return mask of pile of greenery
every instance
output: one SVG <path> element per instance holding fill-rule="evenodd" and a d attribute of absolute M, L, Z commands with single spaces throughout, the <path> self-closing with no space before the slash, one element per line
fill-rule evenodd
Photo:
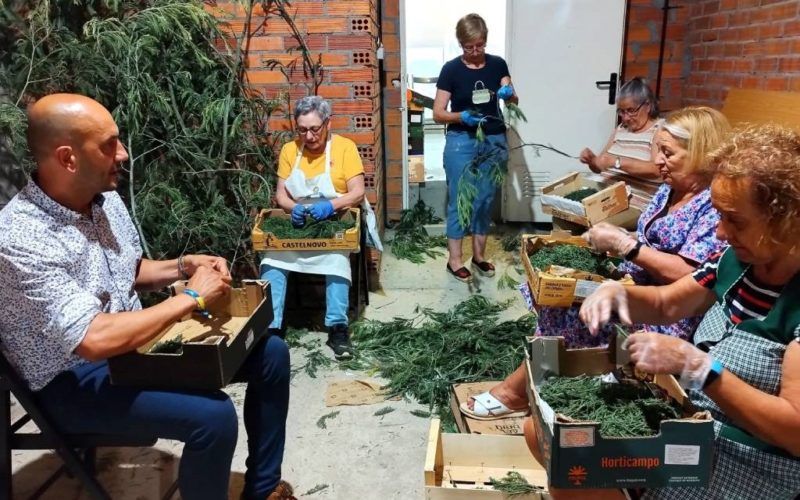
<path fill-rule="evenodd" d="M 17 167 L 29 171 L 33 165 L 24 145 L 25 107 L 29 101 L 53 92 L 70 92 L 88 95 L 105 105 L 113 114 L 130 158 L 123 166 L 126 174 L 120 186 L 138 230 L 148 258 L 169 258 L 188 251 L 223 255 L 244 276 L 257 274 L 257 256 L 249 246 L 249 230 L 255 209 L 269 205 L 275 165 L 272 147 L 284 138 L 268 133 L 268 118 L 280 103 L 260 97 L 249 86 L 244 72 L 249 35 L 257 29 L 250 21 L 255 2 L 245 2 L 247 19 L 241 33 L 234 33 L 217 12 L 209 12 L 199 0 L 7 0 L 0 12 L 0 134 L 11 138 L 9 154 Z M 287 2 L 274 0 L 262 3 L 274 13 Z"/>
<path fill-rule="evenodd" d="M 591 252 L 588 248 L 565 244 L 559 245 L 550 245 L 542 247 L 537 250 L 529 256 L 532 267 L 541 270 L 546 270 L 551 266 L 557 266 L 568 267 L 576 270 L 593 273 L 608 277 L 610 276 L 611 272 L 610 262 L 608 258 Z"/>
<path fill-rule="evenodd" d="M 447 429 L 454 429 L 454 421 L 448 405 L 451 384 L 488 380 L 501 380 L 518 367 L 524 356 L 524 338 L 535 331 L 536 317 L 530 314 L 513 321 L 498 322 L 498 316 L 509 305 L 490 301 L 484 297 L 475 295 L 446 312 L 436 312 L 427 308 L 420 309 L 417 318 L 395 318 L 391 321 L 363 320 L 352 326 L 352 337 L 357 347 L 357 357 L 341 364 L 346 369 L 374 371 L 388 380 L 387 388 L 390 394 L 413 397 L 439 415 Z"/>
<path fill-rule="evenodd" d="M 624 381 L 620 383 L 603 383 L 600 378 L 582 375 L 577 377 L 553 377 L 546 380 L 539 390 L 540 397 L 555 411 L 578 421 L 594 421 L 600 423 L 600 434 L 606 437 L 641 437 L 653 435 L 659 432 L 660 421 L 667 419 L 680 418 L 680 412 L 676 407 L 663 399 L 657 398 L 647 386 L 636 381 Z"/>
<path fill-rule="evenodd" d="M 420 198 L 413 207 L 402 211 L 400 221 L 395 227 L 395 236 L 390 242 L 392 254 L 399 259 L 404 259 L 418 264 L 424 262 L 426 256 L 433 258 L 444 254 L 439 248 L 447 248 L 447 239 L 445 235 L 435 236 L 430 236 L 424 226 L 426 224 L 434 224 L 442 222 L 442 219 L 435 215 L 432 207 L 428 207 Z"/>
<path fill-rule="evenodd" d="M 306 217 L 306 224 L 302 227 L 294 227 L 290 219 L 275 217 L 267 217 L 262 223 L 260 228 L 265 233 L 269 232 L 281 239 L 329 239 L 335 237 L 336 234 L 355 227 L 356 223 L 355 219 L 336 220 L 334 219 L 318 221 L 310 217 Z"/>
<path fill-rule="evenodd" d="M 509 497 L 530 494 L 543 491 L 544 487 L 535 486 L 529 483 L 523 475 L 516 471 L 509 471 L 504 478 L 496 479 L 490 476 L 490 484 L 495 490 L 503 492 Z"/>
<path fill-rule="evenodd" d="M 579 202 L 591 195 L 595 194 L 599 191 L 594 188 L 581 188 L 576 190 L 569 193 L 563 195 L 563 198 Z"/>

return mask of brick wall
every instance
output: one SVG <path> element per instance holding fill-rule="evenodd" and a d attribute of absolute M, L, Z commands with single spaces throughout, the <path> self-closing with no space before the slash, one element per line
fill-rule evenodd
<path fill-rule="evenodd" d="M 398 82 L 401 77 L 400 57 L 401 53 L 399 0 L 382 0 L 382 40 L 384 48 L 384 60 L 382 71 L 384 114 L 384 131 L 386 154 L 386 215 L 389 220 L 398 220 L 402 209 L 402 148 L 404 144 L 402 132 L 401 89 L 392 82 Z"/>
<path fill-rule="evenodd" d="M 349 138 L 356 142 L 364 165 L 367 197 L 378 215 L 379 227 L 383 228 L 384 214 L 381 106 L 377 53 L 380 27 L 377 0 L 293 0 L 288 8 L 315 61 L 320 60 L 323 66 L 322 81 L 317 93 L 331 102 L 333 111 L 331 123 L 333 132 Z M 251 36 L 247 44 L 247 75 L 252 88 L 269 98 L 289 99 L 292 106 L 296 99 L 313 93 L 311 79 L 303 72 L 297 40 L 293 36 L 289 26 L 281 17 L 271 14 L 267 16 L 258 3 L 251 19 Z M 218 1 L 210 9 L 228 20 L 230 31 L 237 36 L 242 33 L 246 17 L 245 5 L 232 1 Z M 272 132 L 291 130 L 291 109 L 285 109 L 272 115 L 269 125 Z M 279 61 L 287 67 L 287 75 L 269 65 L 270 60 Z M 370 258 L 373 268 L 378 269 L 379 252 L 372 252 Z"/>
<path fill-rule="evenodd" d="M 691 70 L 683 92 L 683 104 L 706 104 L 720 108 L 729 88 L 759 89 L 785 91 L 800 91 L 800 2 L 792 0 L 704 0 L 686 3 L 690 5 L 690 20 L 688 25 L 687 46 L 691 56 Z"/>
<path fill-rule="evenodd" d="M 657 80 L 663 17 L 664 0 L 629 0 L 628 7 L 623 60 L 622 79 L 627 80 L 637 76 L 647 77 L 655 92 Z M 689 55 L 685 50 L 686 26 L 690 11 L 684 4 L 689 3 L 672 0 L 668 13 L 663 62 L 661 70 L 660 107 L 664 112 L 682 107 L 682 90 L 688 75 L 690 64 Z"/>

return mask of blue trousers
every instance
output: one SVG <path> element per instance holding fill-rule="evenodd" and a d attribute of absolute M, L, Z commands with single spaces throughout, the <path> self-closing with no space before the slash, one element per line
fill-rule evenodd
<path fill-rule="evenodd" d="M 339 276 L 331 275 L 326 275 L 326 311 L 324 323 L 328 328 L 337 325 L 348 325 L 348 316 L 350 281 Z M 269 328 L 280 328 L 283 322 L 283 316 L 288 278 L 290 271 L 263 264 L 261 268 L 261 278 L 270 282 L 274 316 Z"/>
<path fill-rule="evenodd" d="M 498 186 L 494 182 L 489 172 L 492 161 L 507 162 L 508 152 L 505 134 L 497 134 L 487 135 L 484 142 L 479 142 L 467 132 L 457 131 L 447 131 L 443 157 L 448 193 L 446 213 L 446 236 L 451 239 L 462 239 L 468 233 L 484 235 L 488 233 L 491 214 L 491 207 Z M 477 194 L 473 203 L 473 210 L 470 226 L 465 228 L 460 225 L 458 220 L 457 197 L 459 181 L 465 176 L 465 180 L 476 188 Z M 476 157 L 487 156 L 491 152 L 491 159 L 480 162 L 477 166 L 477 176 L 470 172 L 467 167 Z"/>
<path fill-rule="evenodd" d="M 38 402 L 52 415 L 62 432 L 75 433 L 92 433 L 154 437 L 181 441 L 185 443 L 179 467 L 178 486 L 184 500 L 227 500 L 232 459 L 237 441 L 238 421 L 233 402 L 223 391 L 188 391 L 150 390 L 110 385 L 107 362 L 102 361 L 79 366 L 58 376 L 37 393 Z M 243 498 L 265 498 L 278 484 L 281 474 L 289 396 L 289 350 L 281 338 L 272 336 L 256 345 L 237 374 L 236 379 L 248 382 L 244 404 L 244 422 L 248 437 L 248 454 Z"/>

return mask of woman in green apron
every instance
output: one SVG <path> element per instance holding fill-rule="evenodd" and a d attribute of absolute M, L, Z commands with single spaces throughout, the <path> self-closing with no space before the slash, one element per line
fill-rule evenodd
<path fill-rule="evenodd" d="M 748 498 L 795 499 L 800 493 L 800 295 L 800 248 L 797 243 L 800 232 L 800 134 L 777 126 L 761 126 L 739 132 L 712 155 L 712 201 L 722 217 L 716 235 L 730 245 L 723 253 L 709 260 L 693 274 L 669 285 L 653 287 L 624 287 L 613 281 L 602 285 L 582 306 L 581 317 L 594 333 L 616 313 L 623 322 L 670 323 L 684 317 L 705 313 L 691 343 L 677 338 L 651 333 L 633 334 L 626 342 L 636 368 L 645 372 L 675 374 L 697 408 L 712 413 L 716 435 L 712 479 L 706 488 L 667 488 L 647 491 L 645 498 L 707 499 Z"/>

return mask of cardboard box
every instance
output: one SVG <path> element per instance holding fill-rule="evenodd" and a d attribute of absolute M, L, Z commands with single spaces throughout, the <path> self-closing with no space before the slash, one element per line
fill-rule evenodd
<path fill-rule="evenodd" d="M 430 429 L 425 464 L 424 476 L 425 498 L 429 500 L 503 500 L 508 498 L 505 494 L 492 488 L 490 478 L 503 479 L 509 471 L 519 472 L 530 484 L 542 487 L 543 492 L 516 496 L 513 500 L 543 500 L 551 498 L 545 487 L 547 480 L 545 470 L 534 458 L 527 446 L 523 436 L 509 436 L 441 433 L 440 420 L 432 419 Z"/>
<path fill-rule="evenodd" d="M 484 393 L 501 382 L 499 381 L 486 381 L 482 382 L 455 384 L 451 386 L 450 400 L 451 410 L 454 416 L 459 431 L 463 433 L 503 435 L 523 435 L 522 428 L 524 417 L 501 418 L 494 420 L 479 420 L 464 415 L 460 410 L 460 403 L 468 401 L 469 397 Z"/>
<path fill-rule="evenodd" d="M 547 375 L 576 376 L 581 374 L 594 375 L 604 374 L 628 363 L 627 351 L 621 349 L 622 339 L 611 340 L 612 348 L 565 349 L 562 337 L 533 337 L 530 341 L 526 357 L 528 380 L 527 388 L 532 414 L 539 429 L 539 446 L 546 464 L 550 486 L 562 488 L 604 488 L 645 487 L 650 488 L 683 486 L 696 487 L 706 486 L 710 477 L 714 446 L 713 420 L 708 412 L 695 412 L 681 387 L 672 375 L 656 375 L 652 383 L 661 388 L 684 408 L 684 418 L 662 421 L 659 434 L 648 437 L 622 438 L 601 436 L 598 422 L 577 421 L 565 415 L 555 413 L 537 391 Z"/>
<path fill-rule="evenodd" d="M 273 315 L 270 288 L 268 282 L 257 280 L 246 280 L 241 288 L 232 289 L 227 300 L 221 300 L 209 306 L 210 318 L 195 313 L 188 315 L 166 329 L 149 342 L 138 349 L 109 359 L 110 382 L 115 385 L 179 389 L 217 390 L 230 382 L 254 346 L 265 336 Z M 182 353 L 149 353 L 156 343 L 176 338 L 180 334 L 184 342 Z M 172 286 L 173 294 L 181 294 L 186 282 L 179 282 Z"/>
<path fill-rule="evenodd" d="M 625 183 L 621 181 L 607 187 L 598 182 L 587 179 L 579 172 L 574 172 L 543 187 L 541 199 L 543 212 L 587 227 L 602 221 L 613 215 L 626 210 L 629 206 L 629 194 Z M 585 198 L 580 202 L 567 199 L 562 196 L 583 188 L 595 188 L 598 192 Z"/>
<path fill-rule="evenodd" d="M 573 304 L 581 302 L 597 288 L 606 278 L 597 274 L 554 266 L 548 269 L 537 269 L 532 266 L 529 255 L 543 247 L 557 245 L 573 245 L 588 248 L 588 244 L 581 236 L 574 236 L 567 232 L 561 231 L 554 231 L 549 235 L 539 235 L 523 234 L 521 238 L 520 255 L 527 277 L 532 296 L 536 305 L 555 307 L 569 307 Z M 635 284 L 629 275 L 617 280 L 624 285 L 630 285 Z"/>
<path fill-rule="evenodd" d="M 334 238 L 326 239 L 281 239 L 272 233 L 262 231 L 261 225 L 265 218 L 275 217 L 290 219 L 290 215 L 280 209 L 263 209 L 256 218 L 251 234 L 253 249 L 257 251 L 284 251 L 288 250 L 297 251 L 336 251 L 347 250 L 357 253 L 360 249 L 360 208 L 351 208 L 347 211 L 336 215 L 339 220 L 352 220 L 356 222 L 355 227 L 337 233 Z"/>
<path fill-rule="evenodd" d="M 408 157 L 408 173 L 409 183 L 420 183 L 425 181 L 424 155 L 412 155 Z"/>

